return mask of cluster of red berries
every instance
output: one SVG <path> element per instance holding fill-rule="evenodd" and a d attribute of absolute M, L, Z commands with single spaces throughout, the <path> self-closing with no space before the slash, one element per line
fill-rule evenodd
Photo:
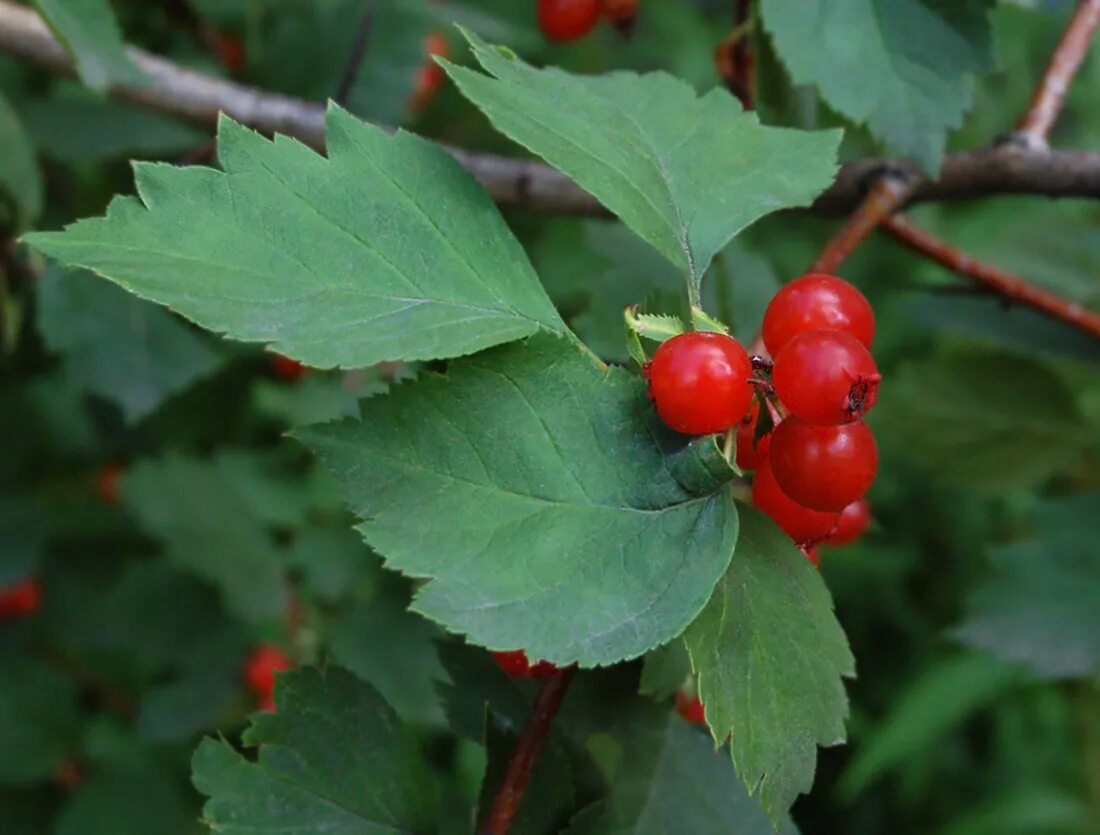
<path fill-rule="evenodd" d="M 632 29 L 638 13 L 638 0 L 538 0 L 538 18 L 540 27 L 547 38 L 552 41 L 562 43 L 579 39 L 590 33 L 597 25 L 603 15 L 615 28 L 624 33 L 629 33 Z"/>
<path fill-rule="evenodd" d="M 28 617 L 38 610 L 41 602 L 41 590 L 38 581 L 31 576 L 14 585 L 0 588 L 0 621 L 20 619 Z"/>
<path fill-rule="evenodd" d="M 288 656 L 277 646 L 265 644 L 254 648 L 246 659 L 243 670 L 243 677 L 246 685 L 256 698 L 260 710 L 271 711 L 275 709 L 273 694 L 276 673 L 289 669 L 293 665 Z"/>
<path fill-rule="evenodd" d="M 492 652 L 493 657 L 504 672 L 514 678 L 542 678 L 550 676 L 558 671 L 558 667 L 547 661 L 537 661 L 532 664 L 523 649 L 514 651 Z"/>
<path fill-rule="evenodd" d="M 692 435 L 735 432 L 738 467 L 755 470 L 753 504 L 768 514 L 795 542 L 809 549 L 818 543 L 841 544 L 857 539 L 869 523 L 869 508 L 862 499 L 877 474 L 878 453 L 874 436 L 861 417 L 874 405 L 881 376 L 869 351 L 874 333 L 874 314 L 867 300 L 855 287 L 834 276 L 810 273 L 788 284 L 771 300 L 764 317 L 763 341 L 774 362 L 761 357 L 751 358 L 738 341 L 723 333 L 689 332 L 663 342 L 645 368 L 650 395 L 662 420 L 675 431 Z M 766 407 L 768 422 L 760 422 Z"/>

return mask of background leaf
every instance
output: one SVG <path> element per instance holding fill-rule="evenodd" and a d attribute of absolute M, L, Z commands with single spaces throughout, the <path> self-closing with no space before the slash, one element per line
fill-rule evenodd
<path fill-rule="evenodd" d="M 622 72 L 599 77 L 579 77 L 554 69 L 535 70 L 505 50 L 492 48 L 474 35 L 467 35 L 486 74 L 448 64 L 447 69 L 465 95 L 486 113 L 496 128 L 568 174 L 681 270 L 698 287 L 714 255 L 739 231 L 768 212 L 808 203 L 833 180 L 839 134 L 799 132 L 762 127 L 754 114 L 744 113 L 728 92 L 716 90 L 699 99 L 689 85 L 661 72 L 642 76 Z"/>
<path fill-rule="evenodd" d="M 617 368 L 603 373 L 572 346 L 546 335 L 454 364 L 446 377 L 427 377 L 363 404 L 363 421 L 309 429 L 297 433 L 338 477 L 367 541 L 387 558 L 387 565 L 414 577 L 432 578 L 417 594 L 414 609 L 492 649 L 525 648 L 533 657 L 592 666 L 635 656 L 676 636 L 699 611 L 728 563 L 737 535 L 736 509 L 721 485 L 731 474 L 712 441 L 668 459 L 656 439 L 653 415 L 640 380 Z"/>
<path fill-rule="evenodd" d="M 145 75 L 135 66 L 126 53 L 120 30 L 108 0 L 33 0 L 43 17 L 73 58 L 80 78 L 88 87 L 101 92 L 113 84 L 140 84 L 147 80 Z"/>
<path fill-rule="evenodd" d="M 71 376 L 86 389 L 118 404 L 128 422 L 136 422 L 157 409 L 163 401 L 214 371 L 222 363 L 218 353 L 190 329 L 167 312 L 83 271 L 67 273 L 55 267 L 48 270 L 39 280 L 39 329 L 49 347 L 64 356 Z"/>
<path fill-rule="evenodd" d="M 564 329 L 524 254 L 486 194 L 452 158 L 433 145 L 409 134 L 390 136 L 334 107 L 329 114 L 328 159 L 283 136 L 272 142 L 223 118 L 217 151 L 225 173 L 197 167 L 138 165 L 136 175 L 141 200 L 115 199 L 106 218 L 82 221 L 62 233 L 33 234 L 28 240 L 59 259 L 91 268 L 139 295 L 174 308 L 205 327 L 242 340 L 271 343 L 276 350 L 314 367 L 361 367 L 382 361 L 457 356 L 544 330 L 560 332 Z"/>
<path fill-rule="evenodd" d="M 253 763 L 224 743 L 208 739 L 201 744 L 193 759 L 193 779 L 199 791 L 211 797 L 204 809 L 205 822 L 216 830 L 231 835 L 281 829 L 295 832 L 362 833 L 389 831 L 431 831 L 438 789 L 412 735 L 401 725 L 389 707 L 371 687 L 345 671 L 335 668 L 322 672 L 306 668 L 281 676 L 275 690 L 278 712 L 255 714 L 244 742 L 261 750 Z"/>
<path fill-rule="evenodd" d="M 706 608 L 683 635 L 698 678 L 698 693 L 705 705 L 707 722 L 718 741 L 731 737 L 730 749 L 737 772 L 774 822 L 778 823 L 799 793 L 808 792 L 813 782 L 817 745 L 830 746 L 844 741 L 848 705 L 841 676 L 854 676 L 854 661 L 843 632 L 832 611 L 832 600 L 817 571 L 780 529 L 759 511 L 742 507 L 742 533 L 734 558 Z"/>
<path fill-rule="evenodd" d="M 992 62 L 988 16 L 993 0 L 852 0 L 842 3 L 818 0 L 792 4 L 786 0 L 762 0 L 763 19 L 780 56 L 797 84 L 815 84 L 832 107 L 858 123 L 866 123 L 873 134 L 898 152 L 913 157 L 932 174 L 938 172 L 948 130 L 959 126 L 972 101 L 969 75 L 989 68 Z"/>
<path fill-rule="evenodd" d="M 1023 664 L 1038 675 L 1053 677 L 1082 677 L 1100 673 L 1100 552 L 1096 547 L 1100 524 L 1096 514 L 1100 493 L 1083 493 L 1073 497 L 1043 505 L 1036 512 L 1034 537 L 996 548 L 991 555 L 993 573 L 971 596 L 966 619 L 955 631 L 956 636 L 968 645 L 989 651 L 1002 658 Z"/>
<path fill-rule="evenodd" d="M 43 185 L 34 148 L 20 119 L 4 96 L 0 92 L 0 192 L 9 197 L 15 206 L 16 229 L 23 229 L 36 221 L 42 209 L 43 195 Z"/>

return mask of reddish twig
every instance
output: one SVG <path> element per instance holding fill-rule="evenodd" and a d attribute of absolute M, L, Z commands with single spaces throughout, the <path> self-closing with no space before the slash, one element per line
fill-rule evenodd
<path fill-rule="evenodd" d="M 1088 50 L 1090 40 L 1100 20 L 1100 0 L 1081 0 L 1057 47 L 1034 95 L 1028 110 L 1020 122 L 1014 134 L 1027 147 L 1045 147 L 1050 132 L 1062 108 L 1067 91 Z"/>
<path fill-rule="evenodd" d="M 717 70 L 732 94 L 738 98 L 745 110 L 752 110 L 754 106 L 755 76 L 755 57 L 751 37 L 751 0 L 735 0 L 733 29 L 716 49 L 714 59 Z"/>
<path fill-rule="evenodd" d="M 916 227 L 903 216 L 897 215 L 882 222 L 883 229 L 903 244 L 1006 299 L 1038 311 L 1079 329 L 1100 339 L 1100 315 L 1089 310 L 1079 303 L 1067 300 L 996 267 L 980 262 L 955 247 Z"/>
<path fill-rule="evenodd" d="M 850 216 L 844 225 L 830 241 L 811 267 L 812 272 L 834 273 L 839 266 L 870 233 L 905 203 L 911 190 L 910 181 L 905 177 L 888 173 L 878 178 L 859 206 Z"/>
<path fill-rule="evenodd" d="M 572 666 L 557 671 L 543 683 L 528 721 L 522 732 L 500 787 L 493 801 L 489 812 L 478 835 L 507 835 L 524 795 L 533 769 L 576 671 L 576 667 Z"/>

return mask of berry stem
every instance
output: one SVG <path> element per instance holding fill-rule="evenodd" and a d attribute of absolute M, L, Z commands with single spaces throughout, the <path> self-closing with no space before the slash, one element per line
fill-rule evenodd
<path fill-rule="evenodd" d="M 731 93 L 738 98 L 745 110 L 754 110 L 755 71 L 756 63 L 752 40 L 753 23 L 751 13 L 751 0 L 734 0 L 733 27 L 731 31 L 719 46 L 716 61 L 719 71 Z"/>
<path fill-rule="evenodd" d="M 504 779 L 494 798 L 487 817 L 479 830 L 479 835 L 507 835 L 524 796 L 531 775 L 553 723 L 576 672 L 575 665 L 559 670 L 545 680 L 538 694 L 530 716 L 522 732 L 506 771 Z"/>
<path fill-rule="evenodd" d="M 333 95 L 333 102 L 345 107 L 349 95 L 354 85 L 366 56 L 374 22 L 375 6 L 373 0 L 369 0 L 364 9 L 352 48 L 336 91 Z"/>
<path fill-rule="evenodd" d="M 1080 0 L 1078 5 L 1036 89 L 1029 107 L 1011 137 L 1016 139 L 1028 149 L 1046 149 L 1048 136 L 1061 111 L 1068 89 L 1088 50 L 1091 38 L 1100 21 L 1100 0 Z"/>
<path fill-rule="evenodd" d="M 840 265 L 876 227 L 907 202 L 914 184 L 909 177 L 894 173 L 887 173 L 876 179 L 862 202 L 828 244 L 811 267 L 810 272 L 835 273 Z"/>
<path fill-rule="evenodd" d="M 1011 301 L 1030 308 L 1077 328 L 1096 338 L 1100 338 L 1100 315 L 1089 310 L 1079 303 L 1067 300 L 996 267 L 978 261 L 959 249 L 915 226 L 903 216 L 896 216 L 883 223 L 883 229 L 898 241 L 975 283 Z"/>
<path fill-rule="evenodd" d="M 754 355 L 750 357 L 753 369 L 757 371 L 761 371 L 770 372 L 774 366 L 773 360 L 768 357 L 761 355 Z"/>

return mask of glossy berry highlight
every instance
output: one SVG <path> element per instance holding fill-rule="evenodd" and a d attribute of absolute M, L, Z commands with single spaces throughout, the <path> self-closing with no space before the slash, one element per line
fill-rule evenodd
<path fill-rule="evenodd" d="M 870 526 L 871 518 L 871 511 L 869 502 L 864 498 L 848 505 L 842 512 L 838 518 L 836 526 L 823 543 L 830 546 L 841 546 L 856 542 L 864 535 Z"/>
<path fill-rule="evenodd" d="M 540 28 L 549 40 L 560 43 L 576 40 L 590 33 L 598 23 L 601 11 L 600 0 L 538 0 L 538 19 Z"/>
<path fill-rule="evenodd" d="M 790 413 L 810 423 L 821 425 L 837 425 L 858 420 L 875 404 L 881 376 L 871 355 L 865 346 L 852 336 L 843 332 L 818 330 L 800 334 L 789 341 L 775 359 L 772 373 L 775 392 Z"/>
<path fill-rule="evenodd" d="M 752 504 L 765 513 L 797 544 L 815 543 L 825 538 L 835 526 L 838 514 L 834 512 L 823 512 L 810 509 L 796 502 L 783 491 L 776 480 L 771 468 L 770 461 L 766 460 L 756 472 L 752 487 Z"/>
<path fill-rule="evenodd" d="M 847 333 L 869 349 L 873 341 L 875 326 L 873 311 L 865 296 L 854 286 L 834 276 L 813 272 L 798 278 L 781 288 L 769 304 L 764 315 L 762 334 L 765 345 L 772 357 L 776 357 L 788 342 L 799 334 L 816 330 L 833 330 Z"/>
<path fill-rule="evenodd" d="M 792 416 L 785 419 L 774 432 L 769 454 L 770 468 L 780 489 L 796 503 L 816 511 L 838 514 L 865 494 L 873 482 L 877 472 L 878 458 L 877 445 L 870 429 L 863 421 L 839 426 L 817 426 Z"/>
<path fill-rule="evenodd" d="M 676 431 L 690 435 L 705 435 L 724 431 L 733 427 L 744 417 L 752 402 L 754 391 L 751 383 L 752 367 L 750 358 L 740 343 L 728 335 L 708 332 L 692 332 L 679 335 L 661 344 L 644 370 L 649 382 L 649 393 L 663 422 Z"/>
<path fill-rule="evenodd" d="M 504 672 L 512 678 L 540 678 L 552 675 L 559 670 L 555 665 L 547 661 L 538 661 L 532 664 L 524 650 L 492 652 L 493 657 Z"/>

